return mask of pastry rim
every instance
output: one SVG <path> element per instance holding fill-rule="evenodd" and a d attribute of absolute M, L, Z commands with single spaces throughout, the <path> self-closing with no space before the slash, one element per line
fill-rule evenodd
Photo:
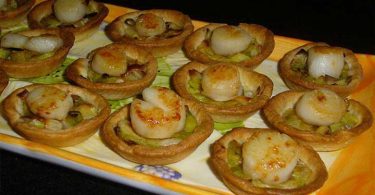
<path fill-rule="evenodd" d="M 300 73 L 296 73 L 290 68 L 292 60 L 293 60 L 295 55 L 302 49 L 308 49 L 317 46 L 327 46 L 332 47 L 325 43 L 308 43 L 292 50 L 286 53 L 279 62 L 278 68 L 279 70 L 279 75 L 290 89 L 303 90 L 309 90 L 314 89 L 325 88 L 331 90 L 335 92 L 341 96 L 345 97 L 351 94 L 357 88 L 361 81 L 363 77 L 363 73 L 362 68 L 354 54 L 351 50 L 344 48 L 338 47 L 333 47 L 343 51 L 345 55 L 345 59 L 352 65 L 352 68 L 355 72 L 352 81 L 347 85 L 342 86 L 338 85 L 321 84 L 315 83 L 311 81 L 307 81 Z"/>
<path fill-rule="evenodd" d="M 110 109 L 106 100 L 99 95 L 82 88 L 66 84 L 53 84 L 49 85 L 37 84 L 32 84 L 15 90 L 4 100 L 2 104 L 5 116 L 9 124 L 16 133 L 29 140 L 35 142 L 57 147 L 63 147 L 72 146 L 80 143 L 92 136 L 99 128 L 102 123 L 106 120 L 110 113 Z M 26 89 L 30 90 L 40 86 L 50 86 L 59 88 L 72 94 L 79 94 L 79 96 L 84 96 L 91 99 L 97 108 L 101 109 L 99 113 L 93 118 L 85 120 L 71 128 L 56 131 L 43 128 L 43 129 L 28 125 L 25 123 L 19 123 L 18 121 L 21 116 L 17 111 L 15 107 L 19 98 L 17 95 L 21 92 Z"/>
<path fill-rule="evenodd" d="M 31 9 L 35 3 L 35 0 L 28 0 L 26 3 L 14 10 L 5 12 L 5 14 L 1 15 L 0 16 L 0 26 L 2 26 L 6 28 L 13 26 L 19 22 L 23 19 L 27 17 L 26 16 L 29 10 L 31 10 Z M 2 24 L 5 23 L 7 24 Z"/>
<path fill-rule="evenodd" d="M 272 52 L 275 46 L 274 35 L 270 30 L 263 26 L 256 24 L 239 23 L 238 27 L 244 30 L 250 34 L 262 45 L 262 49 L 260 53 L 255 56 L 251 57 L 250 59 L 239 62 L 226 62 L 209 58 L 206 54 L 200 52 L 196 48 L 202 41 L 200 36 L 205 36 L 207 28 L 213 30 L 219 27 L 224 26 L 229 24 L 212 23 L 198 29 L 191 34 L 186 40 L 183 47 L 186 55 L 191 59 L 203 63 L 211 64 L 218 63 L 230 63 L 235 65 L 253 69 L 263 62 Z"/>
<path fill-rule="evenodd" d="M 181 48 L 186 37 L 192 33 L 194 29 L 192 22 L 189 16 L 184 14 L 180 11 L 168 9 L 151 9 L 147 10 L 137 11 L 127 13 L 118 17 L 105 27 L 105 31 L 106 35 L 113 41 L 120 41 L 125 43 L 138 45 L 144 47 L 149 50 L 154 56 L 159 57 L 165 56 L 176 52 Z M 176 17 L 184 19 L 184 24 L 183 31 L 179 35 L 164 39 L 152 40 L 138 40 L 126 37 L 121 35 L 118 31 L 117 25 L 121 24 L 128 18 L 135 17 L 144 13 L 152 13 L 159 16 L 161 15 L 168 15 L 168 18 L 174 18 L 170 21 L 177 21 Z"/>
<path fill-rule="evenodd" d="M 65 29 L 72 32 L 73 33 L 75 37 L 75 42 L 80 41 L 91 36 L 91 35 L 97 31 L 100 25 L 109 12 L 109 10 L 105 5 L 104 3 L 99 2 L 92 0 L 90 0 L 95 2 L 98 6 L 99 12 L 92 18 L 88 21 L 83 26 L 79 27 L 61 27 L 51 28 L 54 29 Z M 52 13 L 53 15 L 53 8 L 52 8 L 54 0 L 47 0 L 42 2 L 37 5 L 31 10 L 27 16 L 28 21 L 30 29 L 47 28 L 44 26 L 40 23 L 42 19 Z M 40 15 L 44 15 L 42 14 L 46 14 L 44 17 L 40 17 Z"/>
<path fill-rule="evenodd" d="M 130 45 L 122 43 L 113 43 L 108 45 L 98 48 L 92 51 L 88 56 L 97 50 L 101 48 L 110 47 L 119 47 L 128 52 L 136 53 L 142 55 L 139 57 L 146 58 L 147 63 L 142 65 L 147 67 L 146 75 L 142 79 L 134 81 L 128 81 L 120 83 L 96 83 L 91 81 L 85 77 L 81 76 L 81 72 L 80 68 L 86 64 L 90 63 L 90 60 L 85 59 L 81 58 L 69 65 L 65 72 L 67 78 L 75 83 L 80 86 L 99 93 L 107 99 L 121 99 L 130 97 L 135 95 L 141 93 L 143 89 L 151 85 L 156 77 L 157 71 L 157 59 L 148 52 L 142 48 L 135 45 Z"/>
<path fill-rule="evenodd" d="M 351 99 L 346 100 L 347 104 L 351 104 L 357 110 L 362 113 L 362 122 L 357 126 L 351 129 L 345 130 L 341 130 L 335 133 L 327 135 L 322 135 L 316 132 L 302 131 L 290 126 L 285 123 L 280 112 L 285 110 L 286 104 L 285 105 L 286 100 L 290 100 L 287 102 L 293 107 L 298 100 L 305 92 L 303 91 L 298 91 L 293 90 L 289 91 L 286 91 L 279 94 L 270 99 L 266 105 L 263 110 L 264 115 L 270 125 L 282 132 L 305 143 L 310 145 L 317 151 L 332 151 L 341 149 L 348 145 L 352 142 L 354 138 L 358 136 L 371 127 L 372 121 L 373 120 L 372 115 L 368 108 L 363 105 L 359 102 L 355 100 Z"/>
<path fill-rule="evenodd" d="M 260 128 L 236 128 L 231 131 L 213 143 L 210 160 L 210 164 L 214 169 L 214 173 L 220 176 L 225 185 L 231 190 L 236 193 L 241 194 L 306 194 L 314 191 L 320 188 L 324 183 L 328 177 L 328 173 L 324 164 L 317 152 L 316 152 L 309 146 L 303 143 L 296 141 L 300 147 L 298 147 L 300 155 L 304 155 L 302 157 L 304 162 L 312 171 L 314 178 L 311 182 L 304 186 L 299 188 L 293 189 L 288 189 L 266 188 L 257 187 L 247 180 L 241 178 L 234 175 L 231 171 L 226 161 L 226 145 L 232 140 L 239 139 L 244 140 L 252 134 L 256 132 L 262 132 L 266 131 L 275 132 L 276 130 Z"/>
<path fill-rule="evenodd" d="M 44 76 L 52 72 L 58 68 L 63 62 L 65 58 L 68 54 L 74 43 L 74 37 L 72 33 L 64 30 L 52 29 L 35 29 L 31 30 L 23 31 L 16 34 L 21 34 L 25 35 L 36 36 L 43 34 L 53 34 L 59 36 L 63 40 L 63 44 L 60 48 L 55 51 L 53 56 L 43 59 L 35 61 L 17 62 L 5 59 L 0 59 L 0 66 L 10 77 L 19 78 L 28 78 Z"/>
<path fill-rule="evenodd" d="M 8 84 L 9 80 L 9 79 L 6 73 L 1 69 L 0 70 L 0 94 L 1 94 Z"/>
<path fill-rule="evenodd" d="M 180 161 L 195 151 L 195 149 L 209 137 L 213 131 L 213 121 L 206 111 L 196 103 L 185 99 L 183 99 L 184 105 L 188 106 L 190 111 L 196 119 L 198 123 L 195 129 L 196 132 L 187 137 L 177 144 L 167 146 L 155 147 L 151 147 L 137 144 L 133 145 L 128 144 L 116 135 L 114 128 L 121 119 L 129 117 L 130 104 L 113 113 L 105 123 L 100 132 L 100 136 L 107 147 L 114 151 L 123 158 L 130 161 L 143 164 L 152 165 L 165 165 Z"/>
<path fill-rule="evenodd" d="M 198 100 L 192 95 L 187 90 L 189 78 L 189 70 L 195 69 L 199 72 L 203 72 L 207 68 L 212 65 L 203 64 L 195 61 L 193 61 L 179 68 L 174 74 L 172 78 L 172 83 L 177 93 L 182 97 L 196 102 L 205 108 L 209 113 L 214 120 L 218 122 L 236 122 L 245 120 L 257 111 L 261 109 L 266 103 L 272 94 L 273 88 L 273 83 L 268 77 L 264 75 L 251 70 L 229 64 L 225 63 L 219 63 L 214 65 L 224 65 L 233 66 L 244 73 L 249 74 L 257 77 L 263 87 L 262 92 L 253 103 L 248 103 L 250 104 L 231 107 L 225 106 L 219 106 L 205 103 Z"/>

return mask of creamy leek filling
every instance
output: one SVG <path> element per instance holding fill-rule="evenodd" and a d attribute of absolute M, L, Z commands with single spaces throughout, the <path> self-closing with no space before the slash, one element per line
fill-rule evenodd
<path fill-rule="evenodd" d="M 282 116 L 286 123 L 291 126 L 299 130 L 304 131 L 311 131 L 316 132 L 323 135 L 327 134 L 331 134 L 339 131 L 352 129 L 353 128 L 360 124 L 360 119 L 356 114 L 349 111 L 346 112 L 343 116 L 340 121 L 332 124 L 328 126 L 317 126 L 309 124 L 303 121 L 296 113 L 294 109 L 288 109 L 288 110 L 284 112 L 283 116 Z"/>
<path fill-rule="evenodd" d="M 80 96 L 76 95 L 71 95 L 73 102 L 73 107 L 69 111 L 67 117 L 60 121 L 56 120 L 54 121 L 62 125 L 62 130 L 73 127 L 80 123 L 84 120 L 90 119 L 94 117 L 98 114 L 98 110 L 91 104 L 84 101 Z M 35 127 L 40 128 L 48 128 L 47 124 L 49 119 L 46 119 L 33 114 L 28 107 L 25 100 L 29 92 L 25 89 L 24 91 L 20 92 L 17 96 L 21 99 L 22 107 L 20 115 L 22 115 L 21 120 L 22 122 Z M 52 129 L 55 130 L 61 130 L 59 129 Z"/>
<path fill-rule="evenodd" d="M 234 140 L 228 144 L 227 153 L 227 162 L 233 174 L 243 179 L 250 181 L 254 186 L 262 188 L 268 188 L 289 189 L 301 187 L 311 182 L 312 170 L 307 166 L 300 160 L 299 160 L 290 177 L 288 180 L 282 183 L 274 185 L 270 185 L 263 182 L 259 180 L 254 180 L 250 177 L 244 174 L 242 167 L 243 160 L 242 155 L 242 145 Z"/>
<path fill-rule="evenodd" d="M 53 56 L 55 52 L 40 53 L 28 50 L 18 49 L 12 49 L 0 48 L 0 58 L 12 61 L 19 63 L 31 61 L 36 61 L 43 60 L 49 58 Z"/>
<path fill-rule="evenodd" d="M 131 18 L 129 18 L 124 21 L 124 29 L 123 27 L 124 32 L 123 36 L 125 36 L 134 39 L 142 40 L 161 39 L 165 39 L 174 37 L 180 35 L 183 31 L 183 26 L 173 22 L 165 22 L 166 28 L 166 30 L 162 33 L 158 35 L 151 37 L 140 36 L 137 31 L 135 27 L 136 26 L 136 22 L 135 19 Z"/>
<path fill-rule="evenodd" d="M 190 70 L 189 73 L 190 79 L 188 83 L 187 89 L 190 94 L 199 101 L 209 104 L 215 105 L 226 106 L 230 107 L 231 106 L 238 106 L 245 105 L 249 104 L 249 101 L 254 99 L 257 98 L 257 94 L 250 97 L 246 96 L 239 96 L 231 100 L 225 101 L 216 101 L 202 94 L 202 74 L 199 72 L 195 70 Z M 244 91 L 244 94 L 253 94 L 248 92 Z M 260 89 L 256 92 L 259 94 Z"/>
<path fill-rule="evenodd" d="M 84 17 L 78 21 L 72 24 L 64 24 L 55 17 L 54 13 L 53 13 L 43 18 L 42 19 L 40 22 L 42 25 L 48 28 L 55 28 L 60 26 L 65 27 L 73 27 L 78 28 L 84 26 L 88 21 L 99 13 L 99 9 L 97 5 L 94 1 L 89 1 L 88 6 L 87 4 L 87 9 L 86 13 Z"/>
<path fill-rule="evenodd" d="M 228 56 L 224 56 L 216 54 L 212 49 L 209 44 L 208 40 L 201 41 L 203 42 L 198 46 L 197 50 L 209 57 L 210 59 L 225 62 L 240 62 L 245 61 L 252 58 L 260 53 L 261 49 L 261 45 L 254 39 L 253 39 L 247 48 L 243 51 L 239 53 L 232 55 Z"/>
<path fill-rule="evenodd" d="M 291 70 L 302 75 L 305 80 L 320 84 L 337 85 L 341 86 L 348 85 L 352 80 L 352 76 L 351 71 L 349 65 L 345 60 L 345 62 L 344 66 L 339 78 L 337 79 L 333 77 L 327 75 L 318 77 L 317 78 L 313 77 L 308 74 L 308 68 L 307 61 L 308 55 L 306 51 L 305 50 L 301 50 L 296 54 L 291 62 Z"/>
<path fill-rule="evenodd" d="M 180 131 L 176 133 L 169 138 L 163 139 L 156 139 L 146 138 L 139 135 L 134 131 L 129 121 L 125 120 L 120 121 L 119 123 L 114 129 L 117 135 L 128 144 L 133 145 L 137 145 L 135 144 L 153 147 L 157 147 L 169 145 L 176 144 L 182 140 L 193 134 L 195 131 L 195 127 L 197 127 L 197 121 L 195 117 L 189 112 L 187 112 L 185 124 L 183 130 Z"/>
<path fill-rule="evenodd" d="M 9 0 L 11 1 L 7 1 L 6 5 L 5 5 L 1 7 L 0 8 L 0 12 L 4 11 L 5 12 L 16 10 L 18 8 L 18 4 L 20 4 L 16 1 L 18 0 Z"/>

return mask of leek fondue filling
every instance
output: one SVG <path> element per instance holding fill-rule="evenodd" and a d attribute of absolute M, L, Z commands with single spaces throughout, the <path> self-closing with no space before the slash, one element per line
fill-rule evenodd
<path fill-rule="evenodd" d="M 214 65 L 216 66 L 211 66 L 204 71 L 202 73 L 198 71 L 193 69 L 188 72 L 190 79 L 188 80 L 188 84 L 187 88 L 189 92 L 193 97 L 202 102 L 215 105 L 232 106 L 246 105 L 251 100 L 255 99 L 261 92 L 261 86 L 255 87 L 257 89 L 254 91 L 244 88 L 241 83 L 240 76 L 236 67 L 231 66 L 221 65 Z"/>
<path fill-rule="evenodd" d="M 143 62 L 134 59 L 126 55 L 126 52 L 120 49 L 115 47 L 111 48 L 104 47 L 99 49 L 93 54 L 87 76 L 89 80 L 93 82 L 102 83 L 121 83 L 129 81 L 134 81 L 142 79 L 146 74 L 147 67 L 144 64 L 147 62 Z"/>
<path fill-rule="evenodd" d="M 268 132 L 263 135 L 258 133 L 253 135 L 244 143 L 240 143 L 235 140 L 230 141 L 227 148 L 227 163 L 233 174 L 243 179 L 250 181 L 255 187 L 268 188 L 289 189 L 301 187 L 311 182 L 312 171 L 302 160 L 298 159 L 298 153 L 295 148 L 296 144 L 291 138 L 286 135 L 275 132 Z"/>
<path fill-rule="evenodd" d="M 21 116 L 21 122 L 26 123 L 37 128 L 53 130 L 64 130 L 75 126 L 84 120 L 90 119 L 96 116 L 98 112 L 94 105 L 84 101 L 83 98 L 77 95 L 71 95 L 57 88 L 48 86 L 40 86 L 30 91 L 26 89 L 21 92 L 17 95 L 19 98 L 19 107 L 18 111 Z"/>
<path fill-rule="evenodd" d="M 302 96 L 295 106 L 295 109 L 292 108 L 287 110 L 283 113 L 283 117 L 287 124 L 299 130 L 304 131 L 311 131 L 316 132 L 320 134 L 330 134 L 338 132 L 338 131 L 351 129 L 355 127 L 360 124 L 361 120 L 352 108 L 351 110 L 351 105 L 346 103 L 343 99 L 331 91 L 325 90 L 313 90 L 315 91 L 306 92 L 306 94 Z"/>
<path fill-rule="evenodd" d="M 310 48 L 308 51 L 301 49 L 295 56 L 291 63 L 291 70 L 302 75 L 305 80 L 311 81 L 318 84 L 339 85 L 347 85 L 351 82 L 353 74 L 351 70 L 351 66 L 346 62 L 344 53 L 339 49 L 326 46 L 318 46 Z"/>
<path fill-rule="evenodd" d="M 7 60 L 13 61 L 19 63 L 31 61 L 37 61 L 49 58 L 53 56 L 56 50 L 62 47 L 64 41 L 59 37 L 55 35 L 49 34 L 45 34 L 38 36 L 31 36 L 29 37 L 21 34 L 13 33 L 8 33 L 1 38 L 0 49 L 0 58 Z"/>
<path fill-rule="evenodd" d="M 155 14 L 151 13 L 144 13 L 139 15 L 135 18 L 127 18 L 121 27 L 121 31 L 122 35 L 134 39 L 143 40 L 162 39 L 171 38 L 179 35 L 183 32 L 184 24 L 180 22 L 180 23 L 169 21 Z"/>
<path fill-rule="evenodd" d="M 76 28 L 84 26 L 90 19 L 98 14 L 100 10 L 99 11 L 98 5 L 95 1 L 91 0 L 87 3 L 83 0 L 55 0 L 53 6 L 53 12 L 42 19 L 40 23 L 48 28 L 55 28 L 60 26 L 63 27 L 74 27 Z"/>
<path fill-rule="evenodd" d="M 255 56 L 259 54 L 261 50 L 261 46 L 254 37 L 253 37 L 247 32 L 238 27 L 225 25 L 217 28 L 213 30 L 206 28 L 206 34 L 205 38 L 202 42 L 198 47 L 197 50 L 206 55 L 211 59 L 224 62 L 241 62 L 250 59 Z"/>
<path fill-rule="evenodd" d="M 14 10 L 18 8 L 18 4 L 20 4 L 16 1 L 18 0 L 0 0 L 0 12 L 5 12 Z"/>
<path fill-rule="evenodd" d="M 197 125 L 197 121 L 194 117 L 183 104 L 181 99 L 176 93 L 169 89 L 160 87 L 154 87 L 152 88 L 147 88 L 142 92 L 143 100 L 135 99 L 130 106 L 130 121 L 127 119 L 120 120 L 114 129 L 118 136 L 124 140 L 127 143 L 131 145 L 137 144 L 155 147 L 171 145 L 179 143 L 183 139 L 194 133 L 195 128 Z"/>

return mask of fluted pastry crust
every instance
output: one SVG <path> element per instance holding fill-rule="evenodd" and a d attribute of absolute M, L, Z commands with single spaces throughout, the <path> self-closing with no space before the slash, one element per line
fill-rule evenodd
<path fill-rule="evenodd" d="M 271 129 L 245 128 L 236 128 L 222 137 L 213 144 L 210 161 L 215 172 L 222 180 L 227 187 L 236 194 L 307 194 L 320 188 L 324 183 L 328 176 L 326 168 L 323 162 L 315 151 L 309 146 L 298 141 L 298 154 L 301 161 L 312 170 L 312 181 L 302 187 L 289 189 L 267 188 L 255 187 L 250 180 L 246 180 L 234 175 L 229 166 L 227 160 L 227 149 L 229 144 L 232 140 L 236 140 L 239 144 L 243 143 L 256 132 L 262 132 L 275 131 Z"/>
<path fill-rule="evenodd" d="M 79 59 L 74 62 L 67 68 L 66 73 L 67 78 L 71 80 L 78 85 L 100 94 L 107 99 L 121 99 L 133 96 L 142 92 L 143 89 L 151 85 L 154 80 L 156 76 L 157 70 L 157 62 L 155 58 L 148 52 L 142 48 L 134 45 L 130 45 L 122 43 L 114 43 L 103 47 L 107 47 L 109 49 L 114 49 L 124 51 L 128 55 L 134 57 L 136 61 L 145 62 L 142 66 L 146 66 L 146 71 L 144 76 L 140 80 L 121 82 L 123 83 L 102 83 L 90 81 L 87 77 L 87 73 L 92 57 L 99 48 L 93 51 L 88 55 L 88 59 Z"/>
<path fill-rule="evenodd" d="M 238 27 L 250 34 L 253 38 L 254 37 L 259 44 L 261 49 L 259 53 L 249 59 L 239 62 L 234 62 L 231 64 L 235 65 L 253 69 L 257 67 L 261 63 L 271 54 L 274 48 L 275 43 L 274 42 L 274 36 L 272 32 L 266 28 L 260 25 L 253 24 L 239 23 Z M 198 29 L 191 34 L 186 40 L 184 44 L 184 50 L 186 54 L 190 59 L 198 61 L 202 63 L 211 64 L 219 63 L 225 61 L 221 61 L 217 59 L 212 59 L 207 55 L 197 50 L 198 46 L 205 40 L 207 31 L 212 31 L 217 28 L 227 24 L 222 24 L 212 23 Z M 230 62 L 224 62 L 226 63 L 232 63 Z"/>
<path fill-rule="evenodd" d="M 51 130 L 43 128 L 39 128 L 21 121 L 21 114 L 17 111 L 21 105 L 19 104 L 20 98 L 18 94 L 22 93 L 25 89 L 29 91 L 44 85 L 38 84 L 34 84 L 23 87 L 16 90 L 4 100 L 2 104 L 5 116 L 13 130 L 17 132 L 20 135 L 29 140 L 57 147 L 63 147 L 72 146 L 82 142 L 94 134 L 110 114 L 110 109 L 106 100 L 99 95 L 82 88 L 70 85 L 62 84 L 45 85 L 55 87 L 66 92 L 70 95 L 74 94 L 80 96 L 84 101 L 89 103 L 96 107 L 99 113 L 93 118 L 81 121 L 80 123 L 71 128 L 60 130 Z"/>
<path fill-rule="evenodd" d="M 351 129 L 344 130 L 340 130 L 334 133 L 330 134 L 326 134 L 322 135 L 317 132 L 313 131 L 306 131 L 300 130 L 289 125 L 285 121 L 283 117 L 284 112 L 289 109 L 293 109 L 296 103 L 304 93 L 300 91 L 292 91 L 294 90 L 281 93 L 270 99 L 264 108 L 264 114 L 269 124 L 282 132 L 287 134 L 290 136 L 308 144 L 313 147 L 317 151 L 332 151 L 337 150 L 343 148 L 351 143 L 353 139 L 371 127 L 372 121 L 373 120 L 371 112 L 363 105 L 359 102 L 352 99 L 347 99 L 346 103 L 351 106 L 348 106 L 348 110 L 352 112 L 357 114 L 361 121 L 358 125 Z"/>
<path fill-rule="evenodd" d="M 351 81 L 346 85 L 337 85 L 321 84 L 313 82 L 308 80 L 300 73 L 296 72 L 291 69 L 291 63 L 295 56 L 299 51 L 303 50 L 307 51 L 309 49 L 313 47 L 320 46 L 330 46 L 324 43 L 309 43 L 288 52 L 284 56 L 279 62 L 279 70 L 280 76 L 286 84 L 290 89 L 301 90 L 309 90 L 314 89 L 325 88 L 335 92 L 341 96 L 345 97 L 351 94 L 358 86 L 362 80 L 363 76 L 362 68 L 354 54 L 351 50 L 345 48 L 335 47 L 335 48 L 343 51 L 345 58 L 345 60 L 349 65 L 353 73 Z"/>
<path fill-rule="evenodd" d="M 193 152 L 213 131 L 213 121 L 206 111 L 196 103 L 188 100 L 182 100 L 197 121 L 197 125 L 194 130 L 194 133 L 179 142 L 179 143 L 167 146 L 151 147 L 138 144 L 131 144 L 124 141 L 116 134 L 115 129 L 121 119 L 130 121 L 130 105 L 124 107 L 120 110 L 112 114 L 109 119 L 105 123 L 100 134 L 103 140 L 108 147 L 127 160 L 142 164 L 155 165 L 162 165 L 177 162 L 185 158 Z"/>
<path fill-rule="evenodd" d="M 168 55 L 176 52 L 181 48 L 183 43 L 187 36 L 191 34 L 194 28 L 190 18 L 179 11 L 162 9 L 150 9 L 152 10 L 147 10 L 132 12 L 118 17 L 113 21 L 106 27 L 105 31 L 108 37 L 113 41 L 120 41 L 124 42 L 128 44 L 133 44 L 144 47 L 150 51 L 154 56 L 159 57 Z M 125 20 L 130 18 L 135 20 L 140 14 L 151 13 L 156 15 L 162 18 L 167 22 L 172 22 L 178 24 L 183 27 L 181 33 L 175 36 L 168 38 L 156 37 L 145 39 L 136 39 L 125 36 L 121 33 L 121 26 L 124 25 Z"/>
<path fill-rule="evenodd" d="M 94 2 L 98 9 L 98 13 L 87 21 L 83 26 L 79 27 L 69 27 L 59 26 L 58 28 L 67 30 L 72 32 L 75 37 L 75 41 L 80 41 L 89 37 L 93 34 L 98 30 L 100 25 L 104 19 L 108 15 L 109 9 L 102 3 L 89 0 Z M 54 0 L 48 0 L 43 2 L 42 2 L 35 6 L 30 12 L 27 16 L 28 22 L 31 29 L 48 28 L 41 23 L 43 18 L 49 16 L 47 15 L 53 14 L 53 8 Z"/>
<path fill-rule="evenodd" d="M 35 0 L 27 0 L 23 1 L 18 1 L 24 3 L 16 9 L 14 10 L 2 12 L 0 12 L 0 28 L 8 28 L 16 25 L 22 22 L 26 17 L 28 13 L 34 4 L 35 2 Z"/>
<path fill-rule="evenodd" d="M 272 81 L 266 76 L 256 72 L 240 67 L 235 66 L 239 71 L 241 78 L 242 85 L 248 85 L 252 86 L 254 83 L 259 86 L 259 92 L 255 98 L 250 99 L 246 105 L 229 106 L 221 105 L 216 105 L 208 103 L 203 102 L 196 99 L 188 90 L 188 83 L 190 79 L 189 72 L 191 70 L 195 70 L 201 73 L 211 65 L 204 64 L 197 62 L 193 61 L 185 65 L 177 70 L 173 76 L 172 80 L 174 88 L 179 95 L 187 99 L 194 101 L 204 107 L 209 113 L 214 120 L 214 121 L 226 123 L 232 122 L 236 122 L 245 120 L 265 105 L 268 100 L 272 95 L 273 85 Z M 225 65 L 232 66 L 234 65 L 226 64 Z M 221 65 L 220 63 L 215 65 Z"/>
<path fill-rule="evenodd" d="M 8 85 L 9 79 L 5 72 L 4 71 L 0 69 L 0 95 L 2 92 L 6 87 Z"/>
<path fill-rule="evenodd" d="M 68 54 L 70 50 L 74 43 L 74 37 L 72 33 L 68 31 L 55 29 L 35 29 L 17 33 L 27 36 L 38 36 L 47 34 L 59 36 L 63 40 L 63 44 L 60 48 L 56 50 L 52 56 L 45 59 L 37 60 L 32 60 L 24 62 L 17 62 L 5 59 L 0 59 L 0 66 L 10 77 L 19 78 L 28 78 L 44 76 L 52 72 L 58 68 L 63 62 L 65 58 Z"/>

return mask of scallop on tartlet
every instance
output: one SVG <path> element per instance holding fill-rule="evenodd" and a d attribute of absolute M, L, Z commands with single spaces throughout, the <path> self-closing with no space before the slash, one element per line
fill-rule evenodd
<path fill-rule="evenodd" d="M 212 148 L 210 162 L 214 171 L 222 180 L 227 187 L 236 194 L 308 194 L 320 188 L 324 183 L 327 178 L 328 174 L 325 166 L 319 155 L 309 146 L 294 140 L 289 136 L 270 129 L 235 128 L 230 132 L 226 134 L 214 143 Z"/>
<path fill-rule="evenodd" d="M 100 25 L 109 12 L 108 8 L 102 3 L 97 2 L 93 0 L 48 0 L 38 4 L 32 9 L 28 15 L 28 21 L 30 28 L 34 29 L 39 28 L 56 28 L 65 29 L 70 31 L 74 34 L 76 42 L 89 37 L 93 34 L 98 30 Z"/>
<path fill-rule="evenodd" d="M 35 0 L 0 0 L 0 29 L 3 28 L 10 28 L 17 25 L 25 20 L 28 12 L 30 11 L 33 6 L 35 2 Z"/>
<path fill-rule="evenodd" d="M 2 92 L 6 87 L 8 85 L 9 79 L 7 75 L 4 71 L 0 69 L 0 95 Z"/>
<path fill-rule="evenodd" d="M 274 48 L 274 37 L 272 32 L 263 26 L 252 24 L 241 23 L 237 26 L 222 24 L 209 24 L 193 32 L 186 40 L 184 44 L 184 50 L 186 54 L 190 59 L 205 63 L 212 64 L 220 62 L 230 63 L 236 65 L 252 69 L 264 61 L 272 52 Z"/>
<path fill-rule="evenodd" d="M 87 59 L 82 58 L 77 60 L 70 65 L 65 72 L 68 79 L 69 79 L 78 85 L 100 94 L 107 99 L 115 100 L 130 97 L 141 93 L 143 89 L 151 85 L 156 76 L 157 70 L 157 61 L 149 52 L 139 46 L 122 43 L 113 43 L 106 46 L 96 49 L 89 53 Z"/>
<path fill-rule="evenodd" d="M 110 113 L 110 109 L 106 100 L 102 97 L 85 89 L 70 85 L 62 84 L 46 85 L 34 84 L 17 89 L 13 92 L 4 100 L 2 104 L 5 116 L 13 130 L 25 138 L 29 140 L 57 147 L 65 147 L 75 145 L 84 141 L 94 134 L 107 118 Z"/>
<path fill-rule="evenodd" d="M 180 98 L 176 93 L 169 89 L 160 87 L 147 88 L 142 92 L 143 100 L 139 99 L 135 99 L 131 104 L 124 107 L 111 115 L 109 119 L 105 122 L 100 134 L 105 144 L 111 149 L 127 160 L 142 164 L 155 165 L 159 165 L 170 164 L 182 160 L 194 151 L 213 131 L 213 122 L 211 118 L 205 110 L 194 102 Z"/>
<path fill-rule="evenodd" d="M 305 91 L 286 91 L 275 96 L 268 102 L 264 108 L 264 114 L 269 124 L 281 131 L 310 145 L 317 151 L 332 151 L 340 149 L 350 144 L 353 139 L 371 127 L 372 121 L 372 114 L 366 107 L 359 102 L 352 99 L 344 99 L 332 91 L 324 89 L 319 90 Z"/>
<path fill-rule="evenodd" d="M 344 48 L 330 46 L 324 43 L 309 43 L 293 50 L 285 54 L 283 58 L 279 62 L 279 72 L 281 77 L 290 89 L 307 90 L 325 88 L 331 90 L 344 97 L 348 96 L 354 91 L 361 81 L 363 76 L 362 69 L 353 52 Z"/>
<path fill-rule="evenodd" d="M 73 34 L 67 31 L 63 31 L 50 29 L 36 29 L 34 30 L 29 30 L 16 33 L 8 33 L 1 38 L 0 45 L 0 66 L 10 77 L 19 78 L 28 78 L 44 76 L 56 70 L 63 62 L 74 43 L 74 38 Z"/>
<path fill-rule="evenodd" d="M 128 44 L 135 44 L 143 47 L 149 50 L 154 56 L 159 57 L 168 55 L 176 52 L 181 49 L 183 43 L 186 37 L 192 33 L 194 28 L 190 18 L 179 11 L 160 9 L 150 9 L 152 10 L 147 10 L 131 12 L 118 17 L 107 26 L 105 30 L 106 33 L 109 38 L 114 41 L 122 41 Z"/>
<path fill-rule="evenodd" d="M 268 100 L 272 95 L 273 85 L 272 81 L 266 76 L 242 67 L 224 63 L 212 65 L 208 65 L 197 62 L 190 62 L 177 70 L 172 79 L 173 85 L 177 93 L 184 98 L 194 101 L 207 109 L 214 121 L 225 123 L 236 122 L 245 120 L 265 105 Z"/>

